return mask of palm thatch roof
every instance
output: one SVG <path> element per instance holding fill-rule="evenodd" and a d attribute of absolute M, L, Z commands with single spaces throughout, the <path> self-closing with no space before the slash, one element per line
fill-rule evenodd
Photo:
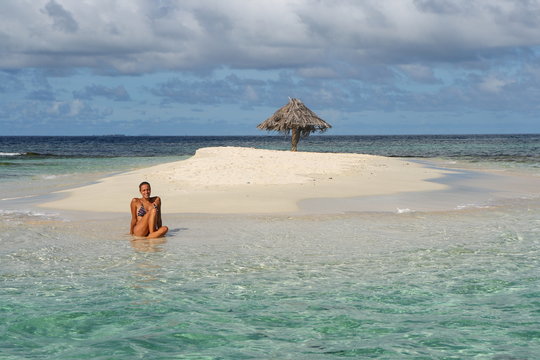
<path fill-rule="evenodd" d="M 289 134 L 294 129 L 293 133 L 298 131 L 300 137 L 306 137 L 311 133 L 317 131 L 323 132 L 332 127 L 303 104 L 299 99 L 289 98 L 289 103 L 277 110 L 273 115 L 256 127 L 262 130 L 276 131 L 285 134 Z"/>

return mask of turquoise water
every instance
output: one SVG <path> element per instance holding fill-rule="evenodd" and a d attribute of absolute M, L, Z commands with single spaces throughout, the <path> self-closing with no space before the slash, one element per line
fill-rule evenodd
<path fill-rule="evenodd" d="M 127 234 L 129 215 L 87 216 L 36 209 L 33 198 L 0 201 L 0 359 L 329 359 L 348 358 L 401 359 L 536 359 L 540 351 L 540 204 L 537 194 L 528 197 L 510 198 L 492 206 L 448 211 L 405 212 L 366 212 L 334 214 L 263 216 L 214 216 L 164 214 L 164 223 L 172 229 L 165 239 L 155 243 L 142 240 L 133 243 Z M 39 161 L 57 161 L 60 170 L 36 166 L 17 170 L 28 173 L 17 180 L 3 179 L 2 199 L 12 195 L 11 188 L 16 187 L 21 194 L 44 194 L 49 190 L 83 183 L 101 175 L 183 156 L 180 152 L 163 158 L 148 156 L 43 156 Z M 498 164 L 497 171 L 527 169 L 528 176 L 538 174 L 535 156 L 521 152 L 520 158 L 509 161 L 448 155 L 441 158 L 484 168 Z M 30 161 L 23 157 L 6 161 Z"/>
<path fill-rule="evenodd" d="M 540 283 L 539 268 L 540 223 L 537 208 L 530 208 L 526 218 L 520 208 L 459 213 L 387 215 L 362 214 L 327 217 L 220 217 L 170 216 L 165 219 L 173 231 L 163 244 L 131 243 L 127 237 L 92 233 L 95 223 L 66 222 L 41 216 L 20 217 L 3 228 L 1 311 L 2 359 L 31 358 L 79 359 L 184 358 L 330 359 L 343 357 L 387 359 L 478 358 L 534 358 L 539 352 Z M 100 221 L 100 229 L 113 234 L 123 232 L 126 221 Z M 19 226 L 25 226 L 30 233 L 22 234 Z"/>

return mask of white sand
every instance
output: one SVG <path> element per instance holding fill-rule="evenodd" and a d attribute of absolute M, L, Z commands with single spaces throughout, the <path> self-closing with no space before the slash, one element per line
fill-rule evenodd
<path fill-rule="evenodd" d="M 400 159 L 369 155 L 278 151 L 235 147 L 200 148 L 193 157 L 186 160 L 163 164 L 101 179 L 98 183 L 60 192 L 65 196 L 61 199 L 39 205 L 48 208 L 71 210 L 109 212 L 128 212 L 131 198 L 139 197 L 138 184 L 142 181 L 150 181 L 153 195 L 159 195 L 162 199 L 164 213 L 264 213 L 291 212 L 298 210 L 297 203 L 301 199 L 320 198 L 336 198 L 391 194 L 403 192 L 442 190 L 445 186 L 428 180 L 443 176 L 445 172 Z"/>

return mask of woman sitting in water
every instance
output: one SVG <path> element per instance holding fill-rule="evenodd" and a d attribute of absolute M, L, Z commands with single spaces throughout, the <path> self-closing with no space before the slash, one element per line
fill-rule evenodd
<path fill-rule="evenodd" d="M 151 197 L 151 188 L 149 182 L 142 182 L 139 186 L 139 190 L 143 198 L 133 198 L 131 202 L 131 212 L 132 216 L 130 230 L 130 234 L 142 237 L 155 238 L 160 237 L 166 234 L 168 230 L 168 227 L 162 226 L 161 211 L 161 199 L 157 196 Z"/>

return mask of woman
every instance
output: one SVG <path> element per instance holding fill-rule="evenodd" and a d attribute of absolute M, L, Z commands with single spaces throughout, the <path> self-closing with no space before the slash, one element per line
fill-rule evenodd
<path fill-rule="evenodd" d="M 133 198 L 131 202 L 131 212 L 132 216 L 130 230 L 130 234 L 141 237 L 154 238 L 160 237 L 166 234 L 168 230 L 168 227 L 162 226 L 161 211 L 161 199 L 157 196 L 151 197 L 151 188 L 149 182 L 142 182 L 139 186 L 139 190 L 143 198 Z"/>

